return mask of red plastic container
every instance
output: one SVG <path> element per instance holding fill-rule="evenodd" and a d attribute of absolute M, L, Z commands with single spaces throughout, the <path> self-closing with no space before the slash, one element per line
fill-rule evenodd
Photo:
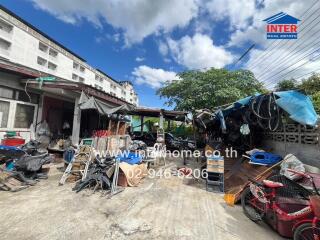
<path fill-rule="evenodd" d="M 7 146 L 17 146 L 25 144 L 25 140 L 21 138 L 5 138 L 7 139 L 2 139 L 1 144 Z"/>

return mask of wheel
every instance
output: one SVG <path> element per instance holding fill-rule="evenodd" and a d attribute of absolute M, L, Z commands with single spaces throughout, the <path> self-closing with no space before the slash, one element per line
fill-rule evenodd
<path fill-rule="evenodd" d="M 264 214 L 264 212 L 262 211 L 260 211 L 251 204 L 250 200 L 256 199 L 255 198 L 251 192 L 249 187 L 247 187 L 243 192 L 241 196 L 241 203 L 244 213 L 248 218 L 254 222 L 258 222 L 261 221 Z M 259 204 L 259 207 L 263 209 L 265 204 L 262 203 L 257 200 L 257 204 Z"/>
<path fill-rule="evenodd" d="M 318 227 L 314 228 L 312 225 L 312 223 L 305 223 L 301 225 L 294 231 L 294 240 L 315 240 L 320 238 L 320 228 Z M 315 234 L 317 237 L 317 238 L 313 235 Z"/>

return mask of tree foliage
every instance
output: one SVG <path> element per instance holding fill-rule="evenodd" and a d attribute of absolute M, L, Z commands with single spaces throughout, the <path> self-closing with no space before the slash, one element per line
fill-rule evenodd
<path fill-rule="evenodd" d="M 313 74 L 307 79 L 302 80 L 302 82 L 299 86 L 300 89 L 304 90 L 307 94 L 311 95 L 316 94 L 320 92 L 320 74 Z"/>
<path fill-rule="evenodd" d="M 277 83 L 276 87 L 276 91 L 283 91 L 296 89 L 298 84 L 296 80 L 292 78 L 291 79 L 285 80 L 283 80 Z"/>
<path fill-rule="evenodd" d="M 262 84 L 257 81 L 251 71 L 243 70 L 229 71 L 225 69 L 215 69 L 213 68 L 204 72 L 200 71 L 187 71 L 177 74 L 181 80 L 170 81 L 166 82 L 164 86 L 158 90 L 157 94 L 167 99 L 166 105 L 171 106 L 175 106 L 175 110 L 183 110 L 190 111 L 198 109 L 209 108 L 233 102 L 241 98 L 260 92 L 264 92 Z"/>
<path fill-rule="evenodd" d="M 317 112 L 320 113 L 320 74 L 312 74 L 309 78 L 305 79 L 303 79 L 300 84 L 297 81 L 293 79 L 287 80 L 283 80 L 278 83 L 276 88 L 278 91 L 287 90 L 298 89 L 304 92 L 308 95 L 310 96 L 313 101 L 314 106 Z"/>

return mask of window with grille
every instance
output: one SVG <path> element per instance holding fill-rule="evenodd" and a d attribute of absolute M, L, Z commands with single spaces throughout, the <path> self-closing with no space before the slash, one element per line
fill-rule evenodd
<path fill-rule="evenodd" d="M 38 56 L 37 61 L 38 64 L 42 66 L 45 66 L 47 62 L 47 60 L 45 60 L 45 59 Z"/>
<path fill-rule="evenodd" d="M 47 52 L 48 48 L 48 46 L 40 42 L 39 43 L 39 48 L 38 46 L 39 50 L 41 50 L 43 52 Z"/>
<path fill-rule="evenodd" d="M 17 103 L 15 115 L 14 126 L 14 128 L 29 128 L 33 121 L 35 109 L 35 107 L 31 105 L 29 105 Z"/>
<path fill-rule="evenodd" d="M 0 128 L 6 128 L 8 124 L 8 119 L 10 107 L 10 103 L 5 101 L 1 101 L 0 99 Z"/>
<path fill-rule="evenodd" d="M 57 66 L 56 64 L 49 62 L 48 63 L 48 68 L 52 70 L 56 70 Z"/>

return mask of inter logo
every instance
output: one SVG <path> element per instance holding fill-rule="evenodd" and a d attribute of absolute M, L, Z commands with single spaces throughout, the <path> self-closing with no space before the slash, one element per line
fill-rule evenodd
<path fill-rule="evenodd" d="M 298 27 L 298 23 L 300 20 L 283 12 L 281 12 L 262 21 L 268 22 L 267 23 L 266 29 L 267 35 L 267 39 L 297 39 L 298 35 L 297 36 Z"/>

